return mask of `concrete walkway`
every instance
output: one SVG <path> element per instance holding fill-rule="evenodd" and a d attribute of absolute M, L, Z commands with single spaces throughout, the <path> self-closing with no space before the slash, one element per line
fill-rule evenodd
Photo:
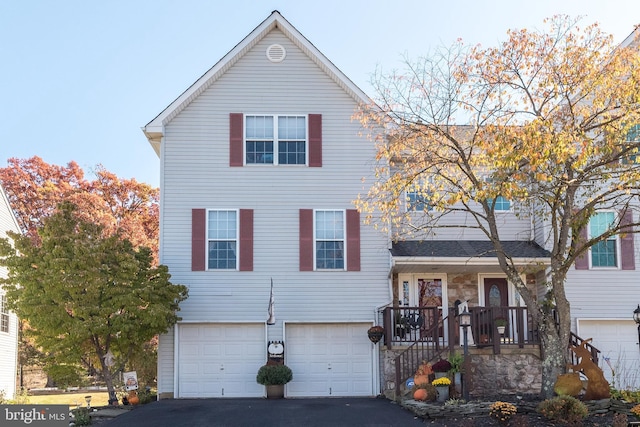
<path fill-rule="evenodd" d="M 409 411 L 386 399 L 380 398 L 321 398 L 317 399 L 284 399 L 278 400 L 256 399 L 186 399 L 164 400 L 136 407 L 129 411 L 125 411 L 113 419 L 100 422 L 100 426 L 113 427 L 177 427 L 181 426 L 196 427 L 228 426 L 293 427 L 348 427 L 360 426 L 377 427 L 409 427 L 424 426 L 424 421 L 416 417 Z"/>

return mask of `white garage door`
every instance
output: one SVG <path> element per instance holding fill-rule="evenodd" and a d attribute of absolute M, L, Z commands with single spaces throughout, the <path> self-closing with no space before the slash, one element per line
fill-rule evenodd
<path fill-rule="evenodd" d="M 290 366 L 293 372 L 293 381 L 287 385 L 286 392 L 288 397 L 347 396 L 373 396 L 373 380 L 372 345 L 367 336 L 367 330 L 370 325 L 362 324 L 292 324 L 285 327 L 285 363 Z"/>
<path fill-rule="evenodd" d="M 578 319 L 577 323 L 578 329 L 578 335 L 584 339 L 593 338 L 592 344 L 602 352 L 599 364 L 603 371 L 608 381 L 618 389 L 637 389 L 640 385 L 640 353 L 638 345 L 638 333 L 637 326 L 633 320 L 594 320 Z M 612 373 L 612 367 L 615 372 L 615 379 Z M 611 367 L 606 361 L 607 357 Z"/>
<path fill-rule="evenodd" d="M 264 386 L 256 383 L 257 370 L 266 362 L 265 333 L 265 325 L 229 324 L 183 324 L 179 326 L 178 363 L 178 397 L 262 397 L 265 392 Z"/>

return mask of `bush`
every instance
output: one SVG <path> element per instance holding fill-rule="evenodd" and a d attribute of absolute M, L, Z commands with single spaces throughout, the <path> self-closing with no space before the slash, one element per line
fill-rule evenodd
<path fill-rule="evenodd" d="M 291 369 L 285 365 L 263 365 L 259 370 L 257 375 L 256 380 L 259 384 L 266 385 L 282 385 L 287 383 L 291 381 L 293 377 Z"/>
<path fill-rule="evenodd" d="M 554 398 L 545 400 L 539 404 L 537 408 L 538 412 L 548 419 L 570 425 L 578 425 L 588 414 L 588 410 L 585 404 L 573 397 L 569 396 L 558 396 Z"/>
<path fill-rule="evenodd" d="M 92 421 L 89 412 L 88 408 L 81 407 L 71 411 L 73 416 L 75 426 L 84 426 L 91 425 Z"/>

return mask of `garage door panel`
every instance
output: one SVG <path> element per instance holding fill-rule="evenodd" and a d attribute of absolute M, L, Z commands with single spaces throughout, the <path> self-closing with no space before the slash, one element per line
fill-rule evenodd
<path fill-rule="evenodd" d="M 373 379 L 372 346 L 368 340 L 366 332 L 369 326 L 365 324 L 294 324 L 286 326 L 286 363 L 293 369 L 294 379 L 286 388 L 287 396 L 294 397 L 337 396 L 371 396 L 373 392 Z"/>
<path fill-rule="evenodd" d="M 265 329 L 263 325 L 231 324 L 191 324 L 180 325 L 179 336 L 178 397 L 263 397 L 265 388 L 255 382 L 256 372 L 266 359 L 265 338 Z"/>
<path fill-rule="evenodd" d="M 601 367 L 608 381 L 618 389 L 635 389 L 640 387 L 640 355 L 637 344 L 638 337 L 636 324 L 630 320 L 590 320 L 578 319 L 578 333 L 583 339 L 593 338 L 592 344 L 601 351 L 599 367 Z M 612 371 L 615 371 L 615 379 Z"/>

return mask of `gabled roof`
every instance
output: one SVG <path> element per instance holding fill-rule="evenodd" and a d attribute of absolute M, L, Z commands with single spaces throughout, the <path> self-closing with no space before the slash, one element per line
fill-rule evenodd
<path fill-rule="evenodd" d="M 280 30 L 334 81 L 359 103 L 371 103 L 370 98 L 348 78 L 293 26 L 276 10 L 246 37 L 157 116 L 145 126 L 142 129 L 158 155 L 160 151 L 160 142 L 164 132 L 164 126 L 217 80 L 242 57 L 271 31 L 276 28 Z"/>

